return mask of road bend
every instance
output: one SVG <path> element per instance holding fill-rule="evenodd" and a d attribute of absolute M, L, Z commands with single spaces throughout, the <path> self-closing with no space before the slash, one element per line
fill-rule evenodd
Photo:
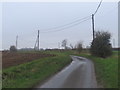
<path fill-rule="evenodd" d="M 95 73 L 94 65 L 92 61 L 88 59 L 82 57 L 76 56 L 71 55 L 72 60 L 73 60 L 70 65 L 69 65 L 65 68 L 52 77 L 45 81 L 42 85 L 39 85 L 35 88 L 97 88 L 97 83 Z"/>

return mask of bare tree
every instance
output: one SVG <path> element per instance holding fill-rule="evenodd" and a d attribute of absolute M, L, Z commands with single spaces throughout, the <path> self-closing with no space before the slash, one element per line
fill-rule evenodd
<path fill-rule="evenodd" d="M 62 42 L 62 47 L 64 47 L 64 49 L 67 49 L 67 39 L 64 39 Z"/>
<path fill-rule="evenodd" d="M 82 42 L 79 42 L 76 46 L 76 48 L 79 53 L 82 52 L 83 48 L 83 46 Z"/>
<path fill-rule="evenodd" d="M 71 43 L 70 45 L 71 49 L 74 49 L 74 47 Z"/>

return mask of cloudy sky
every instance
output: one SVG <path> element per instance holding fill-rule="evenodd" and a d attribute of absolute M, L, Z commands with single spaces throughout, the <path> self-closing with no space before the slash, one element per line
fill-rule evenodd
<path fill-rule="evenodd" d="M 37 30 L 40 30 L 40 47 L 43 48 L 58 48 L 58 43 L 62 43 L 62 40 L 67 39 L 68 41 L 68 45 L 71 44 L 75 45 L 77 42 L 82 41 L 84 46 L 84 47 L 89 46 L 92 40 L 92 35 L 91 14 L 94 13 L 99 3 L 100 2 L 30 2 L 14 2 L 6 3 L 8 2 L 2 4 L 0 8 L 1 9 L 2 7 L 2 49 L 9 49 L 10 45 L 15 45 L 16 36 L 18 35 L 18 48 L 30 47 L 34 47 L 37 36 Z M 101 30 L 108 31 L 112 34 L 111 43 L 115 42 L 114 46 L 118 47 L 118 3 L 116 2 L 102 2 L 101 6 L 95 16 L 95 29 L 96 31 Z M 87 16 L 87 20 L 81 23 L 81 21 L 74 23 L 70 24 L 70 27 L 68 24 L 72 22 L 79 20 Z M 66 25 L 66 24 L 69 26 L 63 27 L 61 26 Z"/>

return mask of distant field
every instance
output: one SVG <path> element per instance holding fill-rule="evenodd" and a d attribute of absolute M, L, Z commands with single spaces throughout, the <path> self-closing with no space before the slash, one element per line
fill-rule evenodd
<path fill-rule="evenodd" d="M 5 68 L 7 68 L 13 66 L 21 64 L 35 60 L 35 59 L 39 59 L 47 57 L 52 57 L 56 55 L 51 54 L 37 53 L 38 52 L 32 53 L 16 53 L 6 52 L 2 52 L 2 65 L 3 63 L 2 67 Z"/>

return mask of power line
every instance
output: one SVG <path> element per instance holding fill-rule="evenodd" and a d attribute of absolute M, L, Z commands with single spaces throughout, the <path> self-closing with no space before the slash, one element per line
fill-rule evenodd
<path fill-rule="evenodd" d="M 101 0 L 94 14 L 95 15 L 100 7 L 103 0 Z"/>
<path fill-rule="evenodd" d="M 69 28 L 73 27 L 80 24 L 81 23 L 82 23 L 90 19 L 90 18 L 83 21 L 72 25 L 67 27 L 56 30 L 51 31 L 41 32 L 44 33 L 55 32 L 62 31 Z"/>
<path fill-rule="evenodd" d="M 94 22 L 95 24 L 94 20 L 95 22 L 94 17 L 100 7 L 103 0 L 101 0 L 95 12 L 94 13 L 93 15 L 92 13 L 92 23 L 93 35 L 93 41 L 95 37 L 95 27 Z"/>
<path fill-rule="evenodd" d="M 89 16 L 87 16 L 83 18 L 76 20 L 67 24 L 55 27 L 46 29 L 41 29 L 44 30 L 48 30 L 46 31 L 45 32 L 55 32 L 50 30 L 52 30 L 57 29 L 68 26 L 75 23 L 87 18 L 91 16 L 90 14 Z M 92 15 L 95 15 L 100 7 L 103 0 L 101 0 L 94 14 Z M 59 30 L 54 30 L 57 31 Z M 44 33 L 44 31 L 42 32 Z"/>
<path fill-rule="evenodd" d="M 92 18 L 90 18 L 90 17 L 82 21 L 72 25 L 62 28 L 56 30 L 48 31 L 41 32 L 41 33 L 45 33 L 54 32 L 62 31 L 69 28 L 73 27 L 82 23 Z"/>
<path fill-rule="evenodd" d="M 93 19 L 92 20 L 94 19 L 94 16 L 97 12 L 100 7 L 103 0 L 101 0 L 94 14 L 85 17 L 80 19 L 76 20 L 67 24 L 65 24 L 60 26 L 54 27 L 53 28 L 42 29 L 42 30 L 47 30 L 47 31 L 41 31 L 41 33 L 57 32 L 57 31 L 61 31 L 68 28 L 73 27 L 79 24 L 88 20 L 88 19 L 86 19 L 92 16 Z M 84 20 L 82 21 L 82 20 Z M 77 23 L 75 24 L 75 23 Z M 93 28 L 95 28 L 93 27 Z M 85 20 L 84 19 L 85 19 Z M 80 22 L 81 21 L 81 22 Z M 93 25 L 94 26 L 94 25 Z"/>
<path fill-rule="evenodd" d="M 114 11 L 114 13 L 118 10 L 118 6 L 117 6 L 115 7 L 110 10 L 106 12 L 101 14 L 102 15 L 98 15 L 101 17 L 105 16 L 111 13 L 112 11 L 112 15 Z"/>
<path fill-rule="evenodd" d="M 91 17 L 91 15 L 87 16 L 83 18 L 76 20 L 67 24 L 55 27 L 46 29 L 41 29 L 44 30 L 48 30 L 46 31 L 41 31 L 41 33 L 46 33 L 53 32 L 62 31 L 63 30 L 77 25 L 88 20 L 87 18 Z M 93 17 L 91 18 L 94 18 L 94 16 L 97 12 L 103 0 L 101 0 L 94 14 L 92 14 Z M 85 19 L 85 20 L 84 21 L 84 19 Z M 83 21 L 82 22 L 82 20 L 83 20 Z M 80 21 L 81 21 L 81 22 L 80 23 Z M 76 23 L 76 24 L 75 25 L 75 23 Z M 94 27 L 93 26 L 93 28 L 94 28 Z"/>
<path fill-rule="evenodd" d="M 53 28 L 45 29 L 41 29 L 44 30 L 48 30 L 46 31 L 41 31 L 41 33 L 46 33 L 53 32 L 64 31 L 62 30 L 67 29 L 73 27 L 82 23 L 90 19 L 89 17 L 93 16 L 92 17 L 93 31 L 93 40 L 94 38 L 94 16 L 97 12 L 100 7 L 103 0 L 101 0 L 94 14 L 88 16 L 77 20 L 67 24 L 59 26 Z M 39 49 L 39 35 L 38 37 L 38 47 Z M 36 41 L 35 46 L 37 42 L 37 41 Z M 56 29 L 57 29 L 57 30 L 56 31 Z M 39 34 L 39 31 L 38 32 Z"/>
<path fill-rule="evenodd" d="M 67 26 L 68 26 L 75 23 L 87 18 L 91 16 L 90 14 L 89 16 L 87 16 L 85 17 L 74 21 L 63 25 L 51 28 L 43 29 L 41 30 L 48 30 L 46 31 L 57 29 Z"/>

